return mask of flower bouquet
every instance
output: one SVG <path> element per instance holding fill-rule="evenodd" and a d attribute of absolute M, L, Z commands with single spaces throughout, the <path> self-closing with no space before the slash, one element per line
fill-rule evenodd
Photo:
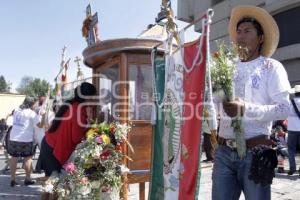
<path fill-rule="evenodd" d="M 234 75 L 236 71 L 236 66 L 239 57 L 242 60 L 246 60 L 248 54 L 248 50 L 246 48 L 232 44 L 231 46 L 227 46 L 223 43 L 218 43 L 218 51 L 214 53 L 212 57 L 212 61 L 211 78 L 216 97 L 223 102 L 227 102 L 235 100 L 234 87 Z M 231 126 L 235 134 L 239 156 L 242 158 L 245 156 L 245 151 L 246 146 L 244 136 L 241 117 L 234 117 L 231 121 Z"/>
<path fill-rule="evenodd" d="M 122 159 L 127 156 L 122 153 L 122 143 L 126 142 L 131 149 L 133 149 L 127 140 L 127 135 L 131 127 L 125 124 L 113 123 L 109 124 L 103 123 L 100 124 L 94 124 L 91 129 L 90 128 L 86 134 L 86 140 L 81 143 L 76 151 L 72 162 L 68 163 L 63 166 L 64 170 L 62 173 L 53 175 L 47 180 L 44 188 L 45 192 L 55 193 L 58 197 L 58 199 L 99 199 L 103 200 L 110 199 L 119 199 L 119 192 L 122 185 L 121 177 L 123 173 L 127 171 L 126 167 L 122 165 Z"/>

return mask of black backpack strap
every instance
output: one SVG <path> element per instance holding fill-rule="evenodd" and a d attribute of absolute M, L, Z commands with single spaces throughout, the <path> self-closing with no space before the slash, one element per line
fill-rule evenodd
<path fill-rule="evenodd" d="M 294 100 L 294 98 L 292 98 L 291 101 L 294 109 L 298 117 L 300 118 L 300 113 L 298 109 Z"/>

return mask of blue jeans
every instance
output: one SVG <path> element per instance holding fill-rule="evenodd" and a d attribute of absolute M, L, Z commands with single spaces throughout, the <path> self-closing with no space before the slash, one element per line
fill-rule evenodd
<path fill-rule="evenodd" d="M 295 157 L 297 145 L 298 143 L 300 146 L 300 131 L 288 131 L 288 146 L 289 162 L 290 170 L 294 171 L 296 170 L 296 166 Z"/>
<path fill-rule="evenodd" d="M 252 154 L 248 149 L 245 157 L 242 161 L 238 156 L 237 152 L 233 150 L 226 146 L 220 145 L 217 149 L 215 159 L 212 176 L 213 185 L 212 188 L 212 200 L 238 200 L 240 196 L 242 191 L 243 191 L 246 200 L 271 200 L 271 189 L 270 185 L 264 186 L 259 185 L 261 184 L 256 184 L 251 180 L 248 179 L 249 172 L 251 167 Z"/>

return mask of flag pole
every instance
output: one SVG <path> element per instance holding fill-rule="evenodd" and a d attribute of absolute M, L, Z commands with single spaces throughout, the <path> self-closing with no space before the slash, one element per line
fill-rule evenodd
<path fill-rule="evenodd" d="M 65 45 L 62 50 L 62 54 L 60 55 L 62 55 L 60 67 L 61 67 L 60 70 L 54 80 L 55 80 L 56 83 L 58 77 L 62 72 L 64 68 L 65 57 L 65 53 L 67 48 Z"/>
<path fill-rule="evenodd" d="M 198 18 L 190 23 L 181 30 L 187 31 L 186 30 L 189 28 L 194 25 L 205 17 L 206 15 L 213 16 L 214 12 L 213 9 L 210 8 L 202 14 L 201 17 Z M 153 46 L 153 48 L 157 48 L 165 42 L 168 40 L 166 39 L 167 40 L 160 41 L 157 45 Z"/>
<path fill-rule="evenodd" d="M 193 21 L 183 28 L 183 30 L 186 30 L 201 20 L 207 15 L 209 16 L 213 16 L 214 12 L 213 9 L 209 8 L 206 12 L 205 10 L 205 13 L 202 13 L 201 17 L 196 19 L 196 20 Z"/>

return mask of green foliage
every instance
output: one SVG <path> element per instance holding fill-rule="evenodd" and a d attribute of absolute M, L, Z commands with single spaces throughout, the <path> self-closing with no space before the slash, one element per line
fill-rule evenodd
<path fill-rule="evenodd" d="M 5 92 L 9 92 L 11 88 L 11 83 L 10 83 L 6 81 L 4 76 L 2 74 L 0 77 L 0 91 L 1 93 Z"/>
<path fill-rule="evenodd" d="M 50 83 L 45 80 L 43 80 L 39 78 L 33 78 L 28 76 L 24 76 L 26 77 L 23 77 L 19 86 L 16 90 L 21 94 L 38 97 L 39 96 L 46 96 L 48 91 L 49 86 L 50 88 Z"/>
<path fill-rule="evenodd" d="M 235 72 L 236 64 L 236 63 L 238 56 L 236 49 L 234 46 L 224 46 L 226 45 L 222 42 L 218 44 L 218 51 L 213 54 L 212 59 L 212 67 L 211 71 L 212 83 L 213 84 L 215 89 L 217 90 L 221 90 L 223 91 L 225 95 L 225 99 L 223 100 L 228 101 L 233 100 L 234 96 L 234 92 L 233 77 Z"/>

